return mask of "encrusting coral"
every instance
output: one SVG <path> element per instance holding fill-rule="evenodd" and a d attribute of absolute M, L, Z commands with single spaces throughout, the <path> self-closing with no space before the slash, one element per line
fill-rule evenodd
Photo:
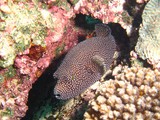
<path fill-rule="evenodd" d="M 135 48 L 135 49 L 137 53 L 141 58 L 145 60 L 147 59 L 149 62 L 150 63 L 154 65 L 158 64 L 160 60 L 160 27 L 160 1 L 158 0 L 150 0 L 145 7 L 143 12 L 142 17 L 143 20 L 142 25 L 139 31 L 139 36 L 137 44 Z M 160 67 L 159 65 L 156 67 Z"/>
<path fill-rule="evenodd" d="M 0 6 L 0 16 L 2 23 L 1 21 L 0 30 L 1 30 L 0 35 L 1 39 L 0 40 L 0 57 L 1 55 L 0 62 L 0 67 L 4 67 L 5 68 L 14 64 L 14 61 L 16 56 L 19 52 L 23 52 L 25 50 L 30 47 L 30 44 L 39 45 L 43 47 L 45 47 L 44 37 L 45 38 L 47 34 L 46 28 L 52 29 L 50 28 L 54 26 L 50 26 L 48 25 L 53 24 L 51 19 L 50 21 L 45 18 L 43 18 L 43 13 L 35 7 L 34 8 L 34 4 L 28 3 L 21 3 L 21 7 L 19 4 L 14 4 L 14 3 L 10 1 L 7 6 L 6 4 Z M 9 8 L 7 9 L 11 11 L 6 11 L 6 9 L 5 8 Z M 10 13 L 8 14 L 7 14 L 8 12 Z"/>
<path fill-rule="evenodd" d="M 1 0 L 0 3 L 0 65 L 0 104 L 2 105 L 0 111 L 0 119 L 8 119 L 17 120 L 22 118 L 25 114 L 28 108 L 27 104 L 28 96 L 29 92 L 32 87 L 32 85 L 50 64 L 52 59 L 63 53 L 68 50 L 78 42 L 79 33 L 84 35 L 84 32 L 80 29 L 77 28 L 75 29 L 73 20 L 69 20 L 73 15 L 57 6 L 48 7 L 50 6 L 40 2 L 34 3 L 31 1 L 22 2 Z"/>
<path fill-rule="evenodd" d="M 144 119 L 148 120 L 153 119 L 151 120 L 156 120 L 160 119 L 160 73 L 157 69 L 153 70 L 149 68 L 134 67 L 128 68 L 129 67 L 124 67 L 121 73 L 116 76 L 114 80 L 105 81 L 99 88 L 96 92 L 96 94 L 95 98 L 89 101 L 89 104 L 87 112 L 84 115 L 85 120 L 100 120 L 121 119 L 126 120 L 131 119 L 135 119 L 140 120 Z"/>

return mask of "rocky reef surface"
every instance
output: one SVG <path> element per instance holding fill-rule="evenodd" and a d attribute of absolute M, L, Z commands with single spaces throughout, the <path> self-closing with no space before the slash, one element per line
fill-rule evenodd
<path fill-rule="evenodd" d="M 136 119 L 146 119 L 144 118 L 160 119 L 160 100 L 159 96 L 160 84 L 159 77 L 160 73 L 158 68 L 154 68 L 152 66 L 137 57 L 143 57 L 139 51 L 139 47 L 136 47 L 136 52 L 133 51 L 138 39 L 143 38 L 142 33 L 144 29 L 140 25 L 144 19 L 148 18 L 147 14 L 142 15 L 145 6 L 151 6 L 155 4 L 150 5 L 154 0 L 135 0 L 131 1 L 125 0 L 68 0 L 6 0 L 1 0 L 0 3 L 0 106 L 0 119 L 5 120 L 15 120 L 22 119 L 26 114 L 29 105 L 27 104 L 29 92 L 32 88 L 34 84 L 54 60 L 77 44 L 80 37 L 92 37 L 93 35 L 88 34 L 87 26 L 96 24 L 92 21 L 91 17 L 104 23 L 108 23 L 112 30 L 113 35 L 117 41 L 118 45 L 118 49 L 121 53 L 117 60 L 114 61 L 112 67 L 112 75 L 105 79 L 109 81 L 99 81 L 92 86 L 81 95 L 67 101 L 57 100 L 51 97 L 44 101 L 41 106 L 37 106 L 38 110 L 32 112 L 35 114 L 31 117 L 27 117 L 35 120 L 40 119 L 52 120 L 56 119 L 61 120 L 68 120 L 73 119 L 80 120 L 84 119 L 88 120 L 109 119 L 127 119 L 131 118 Z M 117 28 L 117 24 L 124 30 L 127 37 L 122 34 L 122 30 Z M 145 24 L 150 28 L 154 28 L 153 25 L 149 27 L 150 24 Z M 152 35 L 146 38 L 154 38 Z M 142 52 L 146 47 L 140 49 Z M 141 32 L 138 34 L 139 28 Z M 155 35 L 159 35 L 157 31 Z M 144 102 L 147 104 L 140 104 Z M 129 54 L 132 49 L 131 55 Z M 47 76 L 45 79 L 49 79 Z M 87 24 L 83 21 L 88 22 Z M 135 53 L 137 52 L 139 56 Z"/>
<path fill-rule="evenodd" d="M 32 85 L 39 77 L 49 65 L 53 59 L 54 59 L 71 48 L 78 43 L 78 37 L 84 34 L 83 30 L 79 29 L 74 26 L 74 21 L 70 19 L 74 16 L 68 12 L 60 7 L 56 6 L 50 6 L 41 2 L 35 1 L 27 1 L 22 2 L 14 1 L 8 1 L 2 0 L 0 3 L 0 57 L 0 101 L 1 105 L 0 114 L 0 119 L 14 119 L 16 120 L 22 118 L 25 114 L 28 108 L 26 104 L 27 102 L 29 92 L 32 87 Z"/>

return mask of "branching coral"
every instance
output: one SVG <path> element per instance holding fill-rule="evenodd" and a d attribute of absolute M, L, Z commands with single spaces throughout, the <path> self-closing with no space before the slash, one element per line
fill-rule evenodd
<path fill-rule="evenodd" d="M 139 36 L 137 44 L 135 48 L 136 51 L 141 58 L 145 60 L 146 59 L 148 59 L 150 63 L 154 65 L 154 64 L 158 64 L 160 60 L 160 48 L 159 50 L 160 44 L 160 11 L 160 1 L 158 0 L 150 0 L 147 5 L 146 5 L 142 16 L 143 22 L 142 26 L 139 31 Z"/>
<path fill-rule="evenodd" d="M 146 68 L 134 67 L 128 68 L 127 67 L 123 69 L 122 73 L 117 75 L 114 80 L 105 81 L 96 92 L 96 97 L 89 102 L 89 107 L 88 111 L 84 114 L 85 120 L 98 120 L 117 119 L 121 119 L 125 120 L 132 119 L 151 119 L 156 120 L 160 119 L 160 73 L 157 69 L 153 70 Z"/>

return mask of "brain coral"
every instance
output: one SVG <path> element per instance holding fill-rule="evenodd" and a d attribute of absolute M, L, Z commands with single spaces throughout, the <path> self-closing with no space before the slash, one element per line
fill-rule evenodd
<path fill-rule="evenodd" d="M 158 63 L 160 59 L 160 26 L 160 1 L 158 0 L 150 0 L 147 5 L 146 5 L 142 16 L 143 22 L 142 26 L 139 31 L 139 36 L 137 44 L 135 48 L 136 51 L 141 58 L 145 60 L 146 59 L 147 59 L 153 63 Z"/>
<path fill-rule="evenodd" d="M 101 120 L 120 119 L 127 120 L 131 119 L 142 120 L 159 120 L 160 118 L 160 73 L 157 69 L 153 70 L 149 69 L 150 68 L 133 67 L 129 68 L 125 67 L 123 68 L 122 73 L 117 75 L 114 80 L 105 81 L 99 88 L 100 89 L 96 91 L 97 96 L 93 99 L 89 101 L 89 108 L 87 112 L 84 115 L 85 120 Z"/>

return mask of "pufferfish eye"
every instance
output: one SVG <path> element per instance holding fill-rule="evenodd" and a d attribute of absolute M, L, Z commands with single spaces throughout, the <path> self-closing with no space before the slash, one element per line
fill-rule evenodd
<path fill-rule="evenodd" d="M 59 99 L 61 96 L 60 92 L 58 90 L 54 89 L 54 92 L 53 90 L 55 98 Z"/>
<path fill-rule="evenodd" d="M 61 95 L 59 94 L 55 94 L 55 96 L 57 99 L 61 97 Z"/>

